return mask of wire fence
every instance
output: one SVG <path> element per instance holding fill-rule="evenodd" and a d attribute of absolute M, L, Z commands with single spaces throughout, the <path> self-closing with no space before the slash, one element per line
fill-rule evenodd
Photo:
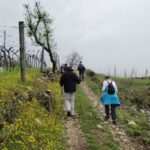
<path fill-rule="evenodd" d="M 20 49 L 19 40 L 19 27 L 17 26 L 0 26 L 0 59 L 1 61 L 0 66 L 1 66 L 5 68 L 12 68 L 10 67 L 14 65 L 13 64 L 9 64 L 14 61 L 19 63 L 19 47 Z M 41 63 L 41 54 L 42 48 L 33 43 L 29 37 L 28 37 L 26 33 L 25 34 L 25 42 L 26 56 L 26 60 L 27 66 L 33 67 L 37 67 L 36 68 L 40 66 L 39 64 Z M 47 67 L 46 62 L 47 61 L 43 60 L 45 65 L 43 66 Z M 10 47 L 12 49 L 9 51 Z"/>

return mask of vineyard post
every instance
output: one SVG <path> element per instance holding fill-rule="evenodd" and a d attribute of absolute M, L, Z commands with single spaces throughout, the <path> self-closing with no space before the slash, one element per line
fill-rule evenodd
<path fill-rule="evenodd" d="M 3 63 L 2 49 L 1 51 L 2 47 L 1 46 L 0 53 L 0 72 L 2 71 Z M 4 32 L 4 48 L 5 46 L 5 30 Z"/>
<path fill-rule="evenodd" d="M 131 74 L 131 78 L 132 78 L 134 73 L 134 69 L 133 67 Z"/>
<path fill-rule="evenodd" d="M 124 73 L 124 77 L 127 78 L 127 73 L 125 68 Z"/>
<path fill-rule="evenodd" d="M 115 65 L 114 72 L 114 77 L 116 77 L 116 67 Z"/>
<path fill-rule="evenodd" d="M 145 74 L 145 78 L 148 77 L 148 69 L 146 69 Z"/>
<path fill-rule="evenodd" d="M 20 63 L 21 75 L 21 79 L 24 83 L 26 80 L 26 75 L 25 66 L 26 68 L 25 61 L 25 53 L 24 38 L 24 23 L 25 22 L 21 21 L 19 23 L 19 36 L 20 50 Z"/>

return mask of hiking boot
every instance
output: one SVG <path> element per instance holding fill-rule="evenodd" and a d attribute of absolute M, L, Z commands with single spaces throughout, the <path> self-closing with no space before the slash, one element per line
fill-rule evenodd
<path fill-rule="evenodd" d="M 71 115 L 70 111 L 67 111 L 67 117 L 71 117 Z"/>
<path fill-rule="evenodd" d="M 117 120 L 113 120 L 112 122 L 115 126 L 117 124 L 116 121 Z"/>
<path fill-rule="evenodd" d="M 109 116 L 105 116 L 104 119 L 105 121 L 109 120 Z"/>

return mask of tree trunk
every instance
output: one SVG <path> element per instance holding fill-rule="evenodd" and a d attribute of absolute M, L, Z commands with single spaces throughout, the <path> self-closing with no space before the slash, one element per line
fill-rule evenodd
<path fill-rule="evenodd" d="M 44 48 L 42 48 L 41 59 L 41 65 L 40 72 L 42 73 L 43 72 L 44 62 Z"/>
<path fill-rule="evenodd" d="M 52 63 L 53 65 L 53 67 L 52 70 L 54 74 L 56 70 L 56 62 L 54 61 Z"/>

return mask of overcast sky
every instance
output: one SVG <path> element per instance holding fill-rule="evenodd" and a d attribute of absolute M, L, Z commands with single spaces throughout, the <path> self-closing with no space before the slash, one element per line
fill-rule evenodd
<path fill-rule="evenodd" d="M 125 68 L 130 73 L 133 68 L 137 69 L 137 73 L 141 75 L 145 73 L 146 68 L 150 70 L 150 0 L 41 0 L 41 4 L 47 11 L 54 20 L 54 33 L 55 41 L 57 44 L 57 51 L 60 56 L 62 64 L 65 56 L 69 54 L 73 51 L 77 51 L 83 58 L 83 62 L 85 66 L 94 70 L 98 72 L 102 71 L 106 73 L 113 70 L 115 65 L 119 74 L 123 74 Z M 0 0 L 0 26 L 6 25 L 10 26 L 13 25 L 17 26 L 19 21 L 24 19 L 24 14 L 23 3 L 29 3 L 32 7 L 35 1 L 29 0 Z M 1 26 L 0 31 L 1 36 L 3 29 Z"/>

